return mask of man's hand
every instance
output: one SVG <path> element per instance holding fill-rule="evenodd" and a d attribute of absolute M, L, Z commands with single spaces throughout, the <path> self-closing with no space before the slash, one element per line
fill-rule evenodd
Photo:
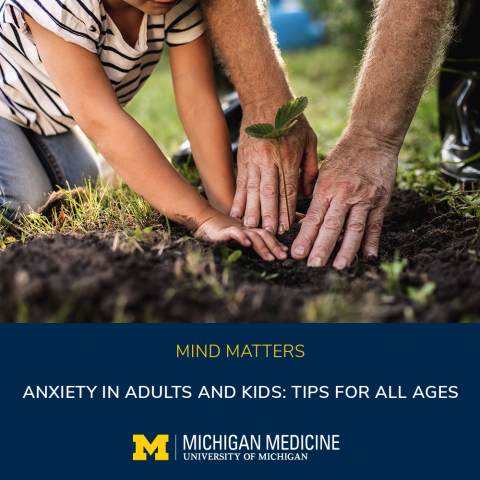
<path fill-rule="evenodd" d="M 244 134 L 244 129 L 253 124 L 274 121 L 278 108 L 294 98 L 286 77 L 284 63 L 277 45 L 276 39 L 268 23 L 264 2 L 260 0 L 199 0 L 200 6 L 217 50 L 225 61 L 237 90 L 243 111 L 243 117 L 237 161 L 238 165 L 237 191 L 231 213 L 233 217 L 243 218 L 247 226 L 255 227 L 262 223 L 262 227 L 272 233 L 283 232 L 281 225 L 288 230 L 288 221 L 284 197 L 283 182 L 277 150 L 273 141 L 254 139 Z M 303 115 L 296 124 L 281 140 L 289 203 L 289 210 L 293 220 L 296 204 L 299 168 L 302 168 L 301 183 L 302 191 L 307 192 L 308 186 L 317 175 L 316 136 Z"/>
<path fill-rule="evenodd" d="M 346 222 L 345 236 L 334 266 L 342 268 L 351 262 L 360 246 L 365 231 L 364 254 L 376 254 L 382 221 L 394 184 L 398 153 L 426 85 L 437 52 L 447 42 L 450 0 L 379 0 L 376 4 L 374 19 L 368 36 L 369 40 L 357 79 L 352 105 L 349 127 L 322 167 L 316 187 L 314 200 L 294 246 L 294 258 L 305 258 L 310 252 L 309 265 L 325 265 Z M 281 57 L 273 35 L 267 24 L 263 3 L 259 0 L 199 0 L 201 8 L 217 46 L 228 66 L 244 111 L 244 127 L 255 123 L 272 121 L 278 108 L 292 98 Z M 245 218 L 247 225 L 258 225 L 261 217 L 263 227 L 274 231 L 287 222 L 284 201 L 277 207 L 282 190 L 275 146 L 263 140 L 246 139 L 242 131 L 238 162 L 239 166 L 238 191 L 230 214 Z M 316 140 L 306 121 L 302 120 L 282 141 L 286 169 L 288 173 L 287 188 L 293 216 L 296 194 L 296 177 L 300 165 L 303 169 L 302 190 L 315 177 Z M 380 141 L 370 141 L 378 134 Z"/>
<path fill-rule="evenodd" d="M 268 110 L 262 109 L 249 110 L 245 107 L 241 130 L 237 162 L 238 166 L 237 189 L 230 215 L 239 218 L 244 218 L 244 223 L 250 227 L 257 227 L 261 222 L 262 228 L 272 233 L 283 233 L 282 224 L 284 229 L 288 230 L 289 223 L 285 201 L 284 185 L 280 163 L 275 141 L 269 140 L 255 139 L 245 134 L 244 129 L 254 123 L 272 122 L 276 113 L 270 106 L 271 114 L 267 115 Z M 295 125 L 281 140 L 281 144 L 290 214 L 292 223 L 294 222 L 297 197 L 299 167 L 301 169 L 300 186 L 303 194 L 307 196 L 311 195 L 311 185 L 318 173 L 317 138 L 303 114 Z"/>
<path fill-rule="evenodd" d="M 333 264 L 335 268 L 341 269 L 351 264 L 363 241 L 364 256 L 377 255 L 383 218 L 391 196 L 395 180 L 398 154 L 426 84 L 437 50 L 448 40 L 448 14 L 451 2 L 447 0 L 424 0 L 418 3 L 407 0 L 381 0 L 376 3 L 374 19 L 368 36 L 369 41 L 356 82 L 349 125 L 336 146 L 321 167 L 312 203 L 302 225 L 301 232 L 291 247 L 294 258 L 301 259 L 309 255 L 308 262 L 310 266 L 322 266 L 326 264 L 343 229 L 344 233 L 341 247 Z"/>
<path fill-rule="evenodd" d="M 347 131 L 323 163 L 319 173 L 312 202 L 302 225 L 300 233 L 292 246 L 292 256 L 297 259 L 302 259 L 309 255 L 308 265 L 314 267 L 325 266 L 343 229 L 344 233 L 342 244 L 333 265 L 336 269 L 342 269 L 351 264 L 360 248 L 363 238 L 363 253 L 365 257 L 378 255 L 378 247 L 384 216 L 392 193 L 396 178 L 398 149 L 395 142 L 390 143 L 388 139 L 377 140 L 368 134 L 364 135 L 361 131 Z"/>

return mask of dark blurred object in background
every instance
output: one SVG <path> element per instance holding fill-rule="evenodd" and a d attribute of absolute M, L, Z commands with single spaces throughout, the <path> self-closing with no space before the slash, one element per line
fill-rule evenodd
<path fill-rule="evenodd" d="M 331 44 L 335 44 L 357 49 L 361 48 L 365 42 L 367 29 L 372 17 L 374 0 L 302 0 L 305 7 L 310 13 L 312 17 L 324 20 L 326 24 L 327 42 Z"/>
<path fill-rule="evenodd" d="M 439 86 L 439 123 L 440 131 L 443 141 L 441 153 L 442 165 L 441 169 L 444 175 L 456 182 L 461 181 L 478 183 L 480 179 L 480 30 L 478 26 L 480 22 L 480 5 L 478 0 L 459 0 L 455 23 L 457 29 L 440 73 Z"/>
<path fill-rule="evenodd" d="M 221 99 L 223 111 L 227 122 L 234 160 L 236 162 L 238 147 L 238 142 L 242 117 L 242 110 L 239 101 L 237 92 L 235 90 L 234 92 L 223 96 Z M 191 160 L 192 153 L 189 141 L 185 141 L 180 147 L 173 157 L 173 165 L 177 167 L 187 163 Z"/>
<path fill-rule="evenodd" d="M 220 60 L 214 57 L 213 64 L 215 84 L 217 92 L 220 97 L 231 94 L 235 91 L 235 87 L 229 78 L 229 73 Z"/>

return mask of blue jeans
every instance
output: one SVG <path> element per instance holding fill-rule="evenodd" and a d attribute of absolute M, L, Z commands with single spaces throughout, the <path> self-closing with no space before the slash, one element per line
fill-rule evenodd
<path fill-rule="evenodd" d="M 50 136 L 44 136 L 23 128 L 6 119 L 0 117 L 0 209 L 6 210 L 6 215 L 12 219 L 18 218 L 20 213 L 28 213 L 31 209 L 36 210 L 45 203 L 49 193 L 60 188 L 72 188 L 83 185 L 85 180 L 89 178 L 96 180 L 100 173 L 98 156 L 88 140 L 78 127 L 66 133 Z"/>

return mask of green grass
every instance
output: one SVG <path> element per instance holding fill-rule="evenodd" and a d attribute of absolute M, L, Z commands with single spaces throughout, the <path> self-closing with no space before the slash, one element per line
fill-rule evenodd
<path fill-rule="evenodd" d="M 348 108 L 355 74 L 359 59 L 351 50 L 333 46 L 329 46 L 302 51 L 291 52 L 284 55 L 292 88 L 297 96 L 306 95 L 310 100 L 307 116 L 319 139 L 318 151 L 321 158 L 326 156 L 335 143 L 346 125 Z M 424 196 L 426 200 L 447 201 L 453 210 L 468 217 L 480 216 L 478 192 L 463 192 L 461 186 L 451 187 L 440 178 L 438 170 L 440 147 L 437 119 L 436 92 L 434 87 L 419 108 L 412 123 L 399 157 L 399 170 L 397 181 L 401 188 L 412 188 Z M 66 222 L 61 231 L 81 232 L 104 227 L 119 231 L 134 231 L 160 221 L 160 216 L 139 197 L 125 186 L 114 193 L 105 193 L 104 189 L 88 189 L 89 208 L 85 202 L 70 200 L 69 207 L 65 209 Z M 152 136 L 167 155 L 171 157 L 186 137 L 176 111 L 172 82 L 167 51 L 156 70 L 137 97 L 128 105 L 127 110 Z M 59 229 L 40 216 L 25 218 L 22 236 L 23 241 L 31 235 L 51 234 Z M 180 173 L 196 187 L 201 183 L 193 161 L 181 167 Z M 4 248 L 13 241 L 12 230 L 5 222 L 0 222 L 0 248 Z"/>
<path fill-rule="evenodd" d="M 289 77 L 294 92 L 297 96 L 306 95 L 310 100 L 307 116 L 319 139 L 318 146 L 319 156 L 324 157 L 331 150 L 347 123 L 349 103 L 359 59 L 351 50 L 333 46 L 328 46 L 302 51 L 289 52 L 284 54 Z M 127 107 L 127 111 L 149 132 L 167 156 L 171 157 L 186 138 L 176 110 L 169 61 L 167 52 L 154 73 L 142 90 Z M 438 130 L 436 99 L 436 90 L 432 89 L 420 107 L 415 117 L 400 154 L 399 184 L 404 188 L 412 188 L 420 190 L 437 185 L 446 186 L 438 180 L 437 164 L 439 159 L 440 141 Z M 184 171 L 185 176 L 191 175 L 195 180 L 199 175 Z"/>
<path fill-rule="evenodd" d="M 311 125 L 318 137 L 318 151 L 323 158 L 332 148 L 346 125 L 350 98 L 358 59 L 353 56 L 349 51 L 336 47 L 323 47 L 305 51 L 286 53 L 284 56 L 291 84 L 296 96 L 306 95 L 309 99 L 309 106 L 306 115 Z"/>
<path fill-rule="evenodd" d="M 169 61 L 168 47 L 166 47 L 161 59 L 154 72 L 140 91 L 128 105 L 125 110 L 143 126 L 156 142 L 165 154 L 170 157 L 186 139 L 184 131 L 176 109 L 173 85 Z"/>
<path fill-rule="evenodd" d="M 164 216 L 157 211 L 123 182 L 119 188 L 109 188 L 100 183 L 95 186 L 89 181 L 82 190 L 64 191 L 61 209 L 53 208 L 51 215 L 32 213 L 22 216 L 21 229 L 22 235 L 20 240 L 24 241 L 31 237 L 46 235 L 50 236 L 58 232 L 83 234 L 92 231 L 106 230 L 115 232 L 125 232 L 126 238 L 130 239 L 130 243 L 135 247 L 135 241 L 152 242 L 149 235 L 154 227 L 169 228 Z"/>
<path fill-rule="evenodd" d="M 355 74 L 359 59 L 351 50 L 334 46 L 328 46 L 303 51 L 289 52 L 284 55 L 292 88 L 297 96 L 306 95 L 310 100 L 307 116 L 319 139 L 318 151 L 321 158 L 328 154 L 346 125 L 350 98 Z M 438 170 L 440 147 L 437 119 L 436 92 L 434 87 L 419 108 L 412 123 L 399 157 L 399 170 L 397 181 L 401 188 L 412 188 L 424 196 L 426 200 L 447 201 L 453 210 L 468 217 L 480 216 L 478 192 L 463 192 L 461 186 L 451 187 L 440 178 Z M 72 199 L 66 211 L 67 221 L 61 230 L 76 232 L 88 231 L 93 228 L 110 227 L 114 230 L 134 230 L 138 227 L 144 228 L 151 222 L 158 223 L 160 217 L 136 195 L 125 186 L 116 193 L 105 194 L 105 189 L 89 189 L 88 196 L 91 206 L 90 211 L 79 211 L 86 208 L 85 202 L 76 204 Z M 186 138 L 176 110 L 173 88 L 167 51 L 156 70 L 137 97 L 128 105 L 127 110 L 152 136 L 170 158 Z M 34 216 L 24 220 L 23 239 L 31 235 L 52 234 L 55 229 L 44 217 Z M 193 161 L 181 167 L 180 173 L 196 187 L 201 183 Z M 0 225 L 0 248 L 5 248 L 12 239 L 12 229 L 3 221 Z"/>
<path fill-rule="evenodd" d="M 355 66 L 358 61 L 346 50 L 336 47 L 324 47 L 285 54 L 290 81 L 296 94 L 308 96 L 310 101 L 308 117 L 319 138 L 319 151 L 326 152 L 332 147 L 346 124 L 347 110 L 355 72 Z M 152 136 L 167 156 L 171 157 L 177 148 L 187 139 L 176 111 L 168 54 L 164 56 L 157 68 L 142 90 L 133 100 L 126 109 Z"/>
<path fill-rule="evenodd" d="M 135 118 L 148 132 L 157 143 L 167 156 L 171 157 L 181 144 L 186 138 L 183 128 L 177 113 L 175 102 L 173 86 L 170 69 L 168 51 L 165 51 L 163 56 L 153 75 L 145 84 L 141 91 L 126 108 L 127 112 Z"/>
<path fill-rule="evenodd" d="M 119 189 L 93 188 L 90 184 L 79 198 L 67 193 L 61 212 L 55 212 L 53 218 L 35 214 L 25 217 L 21 226 L 13 228 L 0 216 L 0 250 L 14 242 L 25 241 L 32 237 L 62 233 L 85 233 L 92 230 L 109 232 L 113 239 L 112 248 L 127 252 L 142 251 L 140 244 L 149 244 L 159 251 L 171 246 L 169 221 L 123 183 Z M 292 88 L 297 96 L 307 95 L 310 101 L 307 116 L 319 139 L 318 148 L 319 157 L 324 158 L 334 145 L 347 123 L 348 107 L 359 57 L 350 50 L 330 46 L 303 51 L 292 52 L 284 55 Z M 399 156 L 399 169 L 397 181 L 401 188 L 411 188 L 423 195 L 425 199 L 448 202 L 452 210 L 468 217 L 480 216 L 478 192 L 463 192 L 461 186 L 449 186 L 440 178 L 438 170 L 440 150 L 435 87 L 433 88 L 417 111 Z M 128 112 L 149 132 L 167 156 L 171 157 L 186 138 L 177 114 L 167 53 L 151 78 L 127 108 Z M 313 299 L 305 305 L 303 312 L 305 321 L 340 321 L 369 318 L 377 301 L 372 297 L 371 301 L 356 303 L 355 299 L 345 298 L 341 292 L 332 291 Z M 199 278 L 197 288 L 209 287 L 233 309 L 242 295 L 234 289 L 229 257 L 225 257 L 223 273 L 212 271 L 212 259 L 201 258 L 198 251 L 190 250 L 183 264 L 179 262 L 179 274 L 195 275 Z M 200 184 L 198 173 L 192 161 L 182 167 L 180 173 L 196 187 Z M 420 303 L 428 301 L 431 291 L 411 291 L 412 300 Z M 405 312 L 406 321 L 414 321 L 413 309 Z M 477 317 L 465 317 L 464 321 L 478 321 Z M 27 312 L 18 317 L 28 318 Z M 119 319 L 123 313 L 119 306 Z"/>

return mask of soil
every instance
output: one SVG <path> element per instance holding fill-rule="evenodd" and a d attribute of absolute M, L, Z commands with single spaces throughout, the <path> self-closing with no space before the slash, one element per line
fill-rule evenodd
<path fill-rule="evenodd" d="M 182 241 L 189 234 L 182 226 L 172 225 L 172 239 L 175 243 L 160 254 L 150 244 L 142 243 L 133 253 L 111 248 L 116 242 L 113 232 L 94 232 L 84 235 L 56 235 L 52 238 L 42 237 L 26 243 L 16 242 L 0 254 L 0 322 L 27 321 L 112 322 L 283 322 L 318 321 L 431 322 L 452 322 L 473 319 L 480 313 L 480 263 L 479 220 L 456 217 L 443 206 L 427 205 L 417 193 L 396 189 L 385 219 L 378 258 L 357 258 L 353 265 L 339 273 L 332 268 L 332 260 L 323 268 L 307 268 L 306 261 L 289 260 L 273 262 L 262 261 L 251 249 L 243 249 L 239 260 L 227 264 L 226 257 L 239 247 L 190 240 Z M 392 293 L 387 293 L 385 275 L 379 264 L 394 261 L 395 253 L 409 261 L 400 277 L 399 287 Z M 430 299 L 423 305 L 408 298 L 408 287 L 420 288 L 427 282 L 434 282 L 436 287 Z M 279 239 L 289 247 L 299 230 L 298 224 Z M 297 210 L 306 212 L 310 199 L 301 198 Z M 201 250 L 200 261 L 192 262 L 192 251 Z M 217 280 L 207 285 L 206 279 L 211 278 L 214 269 Z"/>

